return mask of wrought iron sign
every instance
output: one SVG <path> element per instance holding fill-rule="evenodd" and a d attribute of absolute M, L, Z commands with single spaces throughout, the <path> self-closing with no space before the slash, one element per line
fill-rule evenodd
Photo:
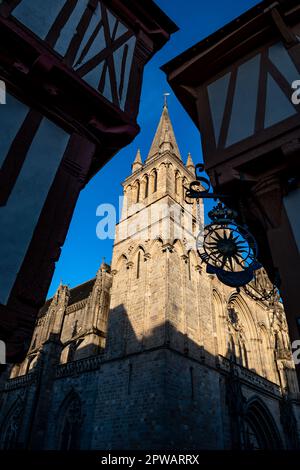
<path fill-rule="evenodd" d="M 255 270 L 262 268 L 261 265 L 257 260 L 257 244 L 255 239 L 248 229 L 246 225 L 241 225 L 236 222 L 238 215 L 234 210 L 227 208 L 223 203 L 218 203 L 208 214 L 212 222 L 199 232 L 197 239 L 197 249 L 202 261 L 206 263 L 208 273 L 217 275 L 218 279 L 225 284 L 232 287 L 241 287 L 246 285 L 253 280 Z M 198 174 L 204 170 L 204 165 L 200 164 L 196 166 L 196 174 L 197 180 L 191 183 L 189 188 L 186 188 L 186 202 L 191 204 L 190 200 L 205 198 L 211 198 L 216 199 L 225 196 L 214 193 L 210 193 L 210 180 Z"/>
<path fill-rule="evenodd" d="M 253 278 L 255 271 L 262 267 L 257 260 L 257 245 L 255 239 L 249 231 L 247 227 L 237 224 L 235 220 L 237 216 L 235 212 L 226 208 L 221 202 L 209 213 L 212 223 L 206 226 L 203 234 L 200 232 L 197 239 L 197 246 L 198 252 L 201 258 L 207 265 L 207 272 L 211 274 L 216 274 L 219 280 L 225 284 L 234 287 L 246 286 Z"/>

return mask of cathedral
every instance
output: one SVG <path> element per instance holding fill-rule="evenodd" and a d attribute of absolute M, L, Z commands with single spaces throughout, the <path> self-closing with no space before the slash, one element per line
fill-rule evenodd
<path fill-rule="evenodd" d="M 103 261 L 95 278 L 71 289 L 61 284 L 53 298 L 48 300 L 40 312 L 26 359 L 21 363 L 8 367 L 0 378 L 0 449 L 67 450 L 71 449 L 104 450 L 139 450 L 298 449 L 300 440 L 300 397 L 283 306 L 276 294 L 271 300 L 256 300 L 254 295 L 259 285 L 270 283 L 262 269 L 247 291 L 233 289 L 222 284 L 214 275 L 208 274 L 197 252 L 196 241 L 203 219 L 203 202 L 189 204 L 185 197 L 185 189 L 195 178 L 195 167 L 190 153 L 185 164 L 177 144 L 166 102 L 153 141 L 144 164 L 139 150 L 132 165 L 132 173 L 123 183 L 124 198 L 122 214 L 116 229 L 111 267 Z"/>

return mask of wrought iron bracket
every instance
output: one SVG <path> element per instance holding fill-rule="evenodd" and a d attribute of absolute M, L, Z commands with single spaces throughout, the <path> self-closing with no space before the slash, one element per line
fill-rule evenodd
<path fill-rule="evenodd" d="M 190 202 L 189 199 L 214 199 L 216 200 L 222 198 L 227 198 L 227 195 L 219 194 L 212 192 L 210 192 L 211 188 L 211 184 L 208 178 L 201 175 L 205 170 L 204 164 L 197 164 L 195 167 L 196 176 L 196 180 L 190 183 L 190 187 L 183 187 L 186 191 L 185 200 L 186 203 L 191 205 L 194 202 Z"/>

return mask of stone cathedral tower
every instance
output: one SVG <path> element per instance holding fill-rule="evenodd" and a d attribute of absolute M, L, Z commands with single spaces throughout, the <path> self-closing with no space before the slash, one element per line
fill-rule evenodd
<path fill-rule="evenodd" d="M 132 166 L 132 174 L 123 182 L 125 198 L 122 217 L 117 229 L 117 235 L 113 251 L 112 270 L 114 277 L 113 287 L 111 293 L 111 330 L 125 331 L 123 335 L 110 335 L 108 347 L 110 355 L 138 352 L 156 347 L 168 346 L 186 354 L 189 349 L 200 359 L 203 348 L 212 353 L 213 339 L 204 346 L 203 341 L 211 319 L 205 318 L 205 302 L 210 300 L 203 294 L 202 316 L 200 312 L 198 302 L 199 291 L 204 294 L 208 287 L 209 279 L 201 280 L 201 270 L 200 261 L 195 254 L 195 238 L 199 230 L 199 224 L 203 216 L 202 206 L 197 211 L 195 205 L 190 205 L 185 202 L 185 186 L 195 179 L 195 168 L 190 154 L 186 165 L 184 165 L 178 148 L 166 105 L 165 106 L 150 151 L 143 166 L 139 150 Z M 128 327 L 123 326 L 128 321 Z"/>
<path fill-rule="evenodd" d="M 148 155 L 143 164 L 139 150 L 132 165 L 132 174 L 123 182 L 124 202 L 121 219 L 117 226 L 111 267 L 103 263 L 95 279 L 69 290 L 66 286 L 60 286 L 57 293 L 41 310 L 27 358 L 23 363 L 14 365 L 1 385 L 0 448 L 66 449 L 139 449 L 190 450 L 213 449 L 272 449 L 297 447 L 300 421 L 299 393 L 283 308 L 278 298 L 270 302 L 255 301 L 246 294 L 224 286 L 213 276 L 207 274 L 196 251 L 195 240 L 203 220 L 203 206 L 186 203 L 184 187 L 195 179 L 195 168 L 191 155 L 183 163 L 166 104 Z M 269 281 L 262 270 L 258 275 L 260 285 Z M 257 285 L 253 282 L 251 289 L 256 293 Z"/>

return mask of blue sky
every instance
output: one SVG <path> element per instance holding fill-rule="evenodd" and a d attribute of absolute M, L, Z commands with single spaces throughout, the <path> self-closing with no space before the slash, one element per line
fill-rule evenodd
<path fill-rule="evenodd" d="M 150 147 L 162 109 L 164 92 L 172 92 L 167 83 L 164 73 L 160 70 L 160 66 L 202 39 L 209 35 L 259 2 L 254 0 L 215 0 L 211 1 L 201 0 L 156 0 L 157 4 L 167 13 L 180 28 L 179 32 L 175 33 L 167 45 L 150 61 L 145 70 L 138 122 L 141 128 L 141 132 L 132 144 L 121 151 L 97 174 L 82 192 L 78 201 L 60 259 L 57 263 L 53 279 L 48 293 L 48 297 L 53 295 L 60 281 L 72 287 L 94 277 L 103 257 L 110 263 L 112 252 L 113 240 L 99 240 L 96 235 L 96 226 L 100 219 L 96 215 L 96 208 L 103 203 L 108 203 L 118 207 L 119 198 L 122 194 L 121 182 L 131 173 L 131 164 L 139 147 L 144 160 Z M 201 143 L 199 133 L 195 126 L 174 95 L 169 96 L 169 110 L 177 140 L 183 159 L 186 160 L 187 154 L 191 151 L 195 164 L 202 161 Z"/>

